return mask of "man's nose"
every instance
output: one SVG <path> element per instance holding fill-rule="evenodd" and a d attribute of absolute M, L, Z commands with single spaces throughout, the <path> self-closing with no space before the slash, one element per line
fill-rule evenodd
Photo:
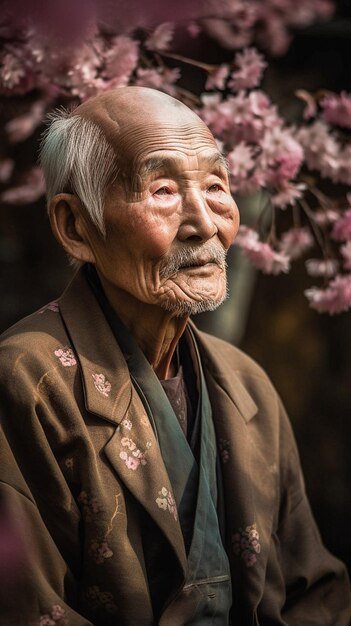
<path fill-rule="evenodd" d="M 187 191 L 183 198 L 182 215 L 182 220 L 178 232 L 178 238 L 182 241 L 190 240 L 191 241 L 206 241 L 212 238 L 217 232 L 217 228 L 213 220 L 214 215 L 200 190 L 192 189 Z"/>

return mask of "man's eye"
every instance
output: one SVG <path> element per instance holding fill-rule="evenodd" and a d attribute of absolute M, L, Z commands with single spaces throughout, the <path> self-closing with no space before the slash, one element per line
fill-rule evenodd
<path fill-rule="evenodd" d="M 221 190 L 221 186 L 220 185 L 216 183 L 216 184 L 211 185 L 208 189 L 208 191 L 213 192 L 217 192 Z"/>
<path fill-rule="evenodd" d="M 169 188 L 167 187 L 161 187 L 154 193 L 157 195 L 169 195 L 167 194 L 171 193 Z"/>

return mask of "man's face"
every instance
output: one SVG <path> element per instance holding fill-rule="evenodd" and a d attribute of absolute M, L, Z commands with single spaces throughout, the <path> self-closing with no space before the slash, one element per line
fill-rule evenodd
<path fill-rule="evenodd" d="M 176 123 L 163 126 L 152 124 L 136 140 L 132 128 L 129 145 L 133 139 L 137 148 L 133 163 L 132 184 L 116 183 L 110 188 L 105 201 L 106 240 L 93 235 L 91 242 L 99 275 L 110 289 L 128 294 L 143 303 L 152 304 L 179 315 L 214 309 L 226 296 L 225 252 L 233 241 L 239 225 L 238 211 L 230 192 L 225 164 L 208 129 L 199 121 L 194 123 L 193 115 L 190 125 Z"/>

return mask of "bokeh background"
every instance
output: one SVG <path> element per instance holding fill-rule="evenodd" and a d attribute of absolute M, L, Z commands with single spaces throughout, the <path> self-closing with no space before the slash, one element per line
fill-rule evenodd
<path fill-rule="evenodd" d="M 267 371 L 281 395 L 289 413 L 297 439 L 308 492 L 313 510 L 326 545 L 351 567 L 351 535 L 350 531 L 351 507 L 350 487 L 351 483 L 351 312 L 335 316 L 320 315 L 308 308 L 303 292 L 309 285 L 302 261 L 294 264 L 289 275 L 267 276 L 256 273 L 234 248 L 229 255 L 230 299 L 216 312 L 199 316 L 197 322 L 199 326 L 236 344 L 258 361 Z M 45 211 L 44 199 L 32 204 L 17 206 L 3 204 L 0 213 L 0 331 L 59 295 L 72 275 L 72 271 L 64 255 L 52 237 Z M 286 55 L 271 62 L 266 72 L 264 87 L 286 118 L 294 118 L 296 103 L 291 97 L 295 89 L 315 90 L 322 86 L 336 92 L 343 90 L 351 93 L 351 10 L 348 2 L 340 2 L 335 16 L 327 22 L 309 26 L 297 33 Z M 0 98 L 0 115 L 3 124 L 26 108 L 26 96 Z M 36 134 L 16 148 L 16 161 L 31 164 L 36 163 L 40 128 Z M 201 51 L 201 58 L 213 63 L 226 61 L 226 53 L 218 44 L 206 42 L 206 49 Z M 196 85 L 197 75 L 190 67 L 183 77 L 184 87 Z M 238 198 L 239 207 L 246 211 L 245 200 Z"/>

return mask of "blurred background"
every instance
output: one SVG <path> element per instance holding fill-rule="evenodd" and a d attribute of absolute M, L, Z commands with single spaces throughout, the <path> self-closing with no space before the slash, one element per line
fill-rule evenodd
<path fill-rule="evenodd" d="M 288 276 L 264 276 L 252 268 L 236 248 L 229 253 L 229 276 L 230 298 L 217 312 L 198 316 L 196 321 L 200 327 L 237 345 L 259 362 L 269 374 L 282 397 L 291 419 L 299 447 L 309 498 L 324 541 L 331 551 L 344 560 L 351 570 L 351 535 L 349 529 L 351 511 L 351 312 L 335 316 L 321 315 L 310 309 L 302 292 L 311 284 L 305 272 L 303 260 L 295 262 Z M 45 210 L 45 203 L 42 197 L 33 203 L 16 205 L 2 202 L 0 216 L 0 303 L 0 331 L 58 296 L 72 275 L 72 270 L 51 234 Z M 286 119 L 294 119 L 296 102 L 291 96 L 296 89 L 316 90 L 322 87 L 337 92 L 351 92 L 351 11 L 349 2 L 339 2 L 333 18 L 298 29 L 288 50 L 283 56 L 271 59 L 264 78 L 264 88 Z M 200 38 L 182 54 L 194 53 L 194 45 L 200 58 L 209 63 L 222 63 L 233 55 L 212 39 L 210 43 Z M 28 139 L 12 149 L 19 167 L 36 164 L 39 138 L 42 128 L 38 128 Z M 0 108 L 2 126 L 25 109 L 32 95 L 1 95 Z M 182 86 L 196 91 L 197 74 L 192 67 L 182 73 Z M 247 200 L 238 197 L 239 208 L 247 212 Z M 5 142 L 4 130 L 1 136 Z"/>

